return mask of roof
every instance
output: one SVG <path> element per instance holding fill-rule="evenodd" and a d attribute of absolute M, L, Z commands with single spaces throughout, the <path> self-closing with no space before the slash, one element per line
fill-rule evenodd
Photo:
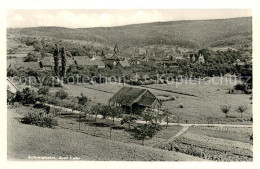
<path fill-rule="evenodd" d="M 129 64 L 128 60 L 122 60 L 124 61 L 119 61 L 120 65 L 123 67 L 130 67 L 130 62 Z"/>
<path fill-rule="evenodd" d="M 40 60 L 49 60 L 54 61 L 54 57 L 48 56 L 45 57 Z"/>
<path fill-rule="evenodd" d="M 147 107 L 152 106 L 156 99 L 157 100 L 159 101 L 149 90 L 145 89 L 130 87 L 122 87 L 110 100 L 109 98 L 109 102 L 119 103 L 123 105 L 130 106 L 134 103 L 136 103 L 139 105 L 145 106 Z M 148 91 L 150 94 L 150 95 L 147 93 Z"/>
<path fill-rule="evenodd" d="M 129 106 L 133 104 L 136 99 L 144 94 L 147 90 L 145 89 L 129 87 L 125 87 L 121 88 L 111 99 L 109 99 L 110 102 L 119 103 L 123 105 L 127 105 Z"/>
<path fill-rule="evenodd" d="M 54 66 L 54 61 L 48 59 L 44 59 L 40 61 L 43 67 L 44 66 Z"/>
<path fill-rule="evenodd" d="M 107 60 L 115 60 L 120 61 L 120 59 L 118 55 L 116 54 L 107 54 L 106 57 Z"/>
<path fill-rule="evenodd" d="M 94 56 L 93 55 L 92 60 L 101 60 L 103 59 L 99 56 Z"/>
<path fill-rule="evenodd" d="M 15 93 L 19 90 L 17 86 L 8 78 L 7 79 L 7 90 L 11 92 L 11 93 Z"/>
<path fill-rule="evenodd" d="M 77 59 L 89 59 L 89 57 L 87 56 L 74 56 L 75 61 Z"/>
<path fill-rule="evenodd" d="M 70 59 L 67 59 L 66 67 L 67 66 L 69 66 L 74 64 L 75 63 L 74 60 Z"/>
<path fill-rule="evenodd" d="M 100 60 L 92 60 L 88 58 L 89 59 L 80 59 L 76 58 L 75 60 L 77 65 L 82 66 L 105 66 L 105 64 Z"/>
<path fill-rule="evenodd" d="M 147 107 L 152 105 L 153 104 L 156 99 L 157 101 L 157 98 L 143 96 L 139 102 L 138 103 L 138 104 L 143 106 L 147 106 Z"/>
<path fill-rule="evenodd" d="M 14 69 L 29 69 L 36 70 L 40 68 L 39 62 L 25 62 L 17 60 L 8 60 L 7 63 L 7 67 L 10 67 Z"/>

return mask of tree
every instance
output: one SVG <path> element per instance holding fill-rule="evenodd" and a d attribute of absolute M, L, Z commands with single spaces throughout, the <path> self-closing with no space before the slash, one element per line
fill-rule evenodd
<path fill-rule="evenodd" d="M 33 44 L 33 46 L 35 49 L 35 51 L 40 51 L 38 52 L 42 51 L 43 47 L 41 42 L 37 41 L 36 40 Z"/>
<path fill-rule="evenodd" d="M 54 67 L 55 75 L 58 76 L 59 76 L 59 70 L 58 72 L 59 68 L 59 50 L 57 44 L 55 44 L 55 48 L 53 52 L 54 60 Z"/>
<path fill-rule="evenodd" d="M 241 118 L 242 118 L 242 114 L 247 110 L 247 107 L 245 106 L 239 106 L 236 110 L 237 112 L 241 114 Z"/>
<path fill-rule="evenodd" d="M 65 77 L 66 75 L 66 56 L 65 47 L 62 47 L 61 52 L 61 67 L 62 65 L 61 77 Z"/>
<path fill-rule="evenodd" d="M 104 106 L 102 106 L 100 112 L 100 113 L 103 117 L 103 119 L 106 119 L 107 116 L 109 116 L 110 108 L 110 106 L 106 105 Z"/>
<path fill-rule="evenodd" d="M 91 109 L 91 114 L 95 115 L 95 123 L 97 119 L 97 115 L 101 112 L 101 105 L 99 102 L 98 105 L 93 106 Z"/>
<path fill-rule="evenodd" d="M 66 92 L 62 89 L 58 91 L 57 91 L 55 95 L 56 97 L 60 98 L 60 106 L 62 106 L 62 100 L 68 98 L 68 93 Z M 61 114 L 60 113 L 60 115 L 61 115 Z"/>
<path fill-rule="evenodd" d="M 35 91 L 30 89 L 31 88 L 26 87 L 28 88 L 23 89 L 23 93 L 22 91 L 23 98 L 22 102 L 25 104 L 34 104 L 36 100 L 36 95 Z"/>
<path fill-rule="evenodd" d="M 85 105 L 87 105 L 89 103 L 90 99 L 83 95 L 83 94 L 82 92 L 80 97 L 76 97 L 78 98 L 78 104 Z"/>
<path fill-rule="evenodd" d="M 165 109 L 163 115 L 165 118 L 165 120 L 167 124 L 166 125 L 166 130 L 168 128 L 169 118 L 170 112 L 166 110 Z"/>
<path fill-rule="evenodd" d="M 157 123 L 161 121 L 162 119 L 162 115 L 159 114 L 159 112 L 152 111 L 152 110 L 151 108 L 147 108 L 142 114 L 143 118 L 146 122 L 147 124 L 147 122 L 152 123 Z"/>
<path fill-rule="evenodd" d="M 121 107 L 111 106 L 110 107 L 109 112 L 109 116 L 112 118 L 113 122 L 114 125 L 114 121 L 115 117 L 121 117 L 121 116 L 123 113 L 123 111 Z"/>
<path fill-rule="evenodd" d="M 144 145 L 144 140 L 147 139 L 152 138 L 157 132 L 158 131 L 162 128 L 161 127 L 159 124 L 142 124 L 134 128 L 133 133 L 134 137 L 139 140 L 142 140 L 142 144 Z"/>
<path fill-rule="evenodd" d="M 151 112 L 149 110 L 145 110 L 142 114 L 143 120 L 145 120 L 147 125 L 148 122 L 152 122 L 153 117 L 151 116 Z"/>
<path fill-rule="evenodd" d="M 128 128 L 130 131 L 131 127 L 131 124 L 135 123 L 137 119 L 137 117 L 132 115 L 125 115 L 121 121 L 121 125 L 125 124 L 126 123 L 128 124 Z"/>
<path fill-rule="evenodd" d="M 49 93 L 49 88 L 47 87 L 41 87 L 40 89 L 39 87 L 38 94 L 48 95 Z"/>
<path fill-rule="evenodd" d="M 84 111 L 86 118 L 87 116 L 87 115 L 89 112 L 88 108 L 89 102 L 90 101 L 87 97 L 83 95 L 83 94 L 82 92 L 80 97 L 76 97 L 78 98 L 78 103 L 80 106 L 80 110 Z"/>
<path fill-rule="evenodd" d="M 227 118 L 227 115 L 231 108 L 231 106 L 223 105 L 221 105 L 220 108 L 223 114 L 224 113 L 226 116 Z"/>
<path fill-rule="evenodd" d="M 68 97 L 68 93 L 66 92 L 62 89 L 60 90 L 55 93 L 55 96 L 61 99 L 62 100 L 67 98 Z"/>

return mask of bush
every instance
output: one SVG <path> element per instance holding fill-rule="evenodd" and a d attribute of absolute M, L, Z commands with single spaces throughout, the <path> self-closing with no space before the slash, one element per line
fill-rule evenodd
<path fill-rule="evenodd" d="M 49 93 L 49 88 L 47 87 L 41 87 L 40 89 L 39 87 L 38 94 L 48 95 Z"/>
<path fill-rule="evenodd" d="M 247 85 L 245 84 L 238 84 L 233 87 L 235 88 L 233 89 L 242 91 L 247 94 L 248 94 Z"/>
<path fill-rule="evenodd" d="M 185 107 L 181 104 L 177 107 L 181 108 Z"/>
<path fill-rule="evenodd" d="M 66 92 L 62 89 L 60 90 L 55 93 L 55 96 L 61 99 L 66 99 L 68 97 L 68 93 Z"/>
<path fill-rule="evenodd" d="M 58 125 L 58 123 L 56 119 L 55 120 L 53 116 L 47 116 L 42 114 L 44 113 L 30 113 L 29 111 L 28 115 L 27 115 L 23 118 L 22 118 L 21 122 L 25 124 L 29 124 L 38 126 L 43 127 L 53 128 Z"/>

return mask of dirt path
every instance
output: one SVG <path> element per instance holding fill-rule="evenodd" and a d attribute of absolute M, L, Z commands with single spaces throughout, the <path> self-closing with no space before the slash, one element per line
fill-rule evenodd
<path fill-rule="evenodd" d="M 167 144 L 171 142 L 176 138 L 180 136 L 188 130 L 189 126 L 183 126 L 183 128 L 175 135 L 174 135 L 165 142 L 165 144 Z"/>
<path fill-rule="evenodd" d="M 214 127 L 230 127 L 247 128 L 251 128 L 254 126 L 250 125 L 241 125 L 225 124 L 202 124 L 196 123 L 192 124 L 180 123 L 168 123 L 168 127 L 169 126 L 175 126 L 177 125 L 185 127 L 196 126 Z M 45 105 L 47 105 L 54 108 L 61 109 L 67 112 L 71 112 L 72 113 L 77 114 L 84 113 L 76 110 L 71 111 L 73 110 L 71 109 L 62 107 L 48 104 Z M 136 123 L 142 124 L 146 123 L 145 121 L 137 120 Z M 117 121 L 121 121 L 123 119 L 121 118 L 116 118 L 113 120 Z M 164 121 L 163 121 L 159 124 L 162 125 L 166 125 L 167 123 Z M 100 115 L 97 116 L 98 118 L 102 118 L 102 116 Z M 90 115 L 88 116 L 93 116 L 94 118 L 94 115 Z"/>

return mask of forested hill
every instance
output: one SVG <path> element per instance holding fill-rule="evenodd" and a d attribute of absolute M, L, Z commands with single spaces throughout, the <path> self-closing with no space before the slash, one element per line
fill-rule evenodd
<path fill-rule="evenodd" d="M 77 29 L 73 29 L 58 27 L 41 27 L 23 28 L 18 31 L 21 33 L 27 35 L 49 36 L 54 38 L 67 39 L 80 40 L 93 41 L 113 46 L 117 42 L 122 46 L 139 46 L 159 44 L 178 45 L 184 47 L 201 47 L 207 45 L 217 46 L 222 44 L 222 46 L 236 44 L 251 42 L 252 38 L 252 17 L 244 17 L 242 18 L 208 20 L 200 20 L 180 21 L 158 22 L 112 27 L 81 28 Z M 8 33 L 10 34 L 13 29 L 8 29 Z M 86 20 L 81 22 L 87 22 Z"/>

